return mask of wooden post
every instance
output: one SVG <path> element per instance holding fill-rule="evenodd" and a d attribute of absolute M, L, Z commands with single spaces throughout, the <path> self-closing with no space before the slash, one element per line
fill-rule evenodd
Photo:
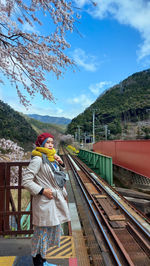
<path fill-rule="evenodd" d="M 5 202 L 5 176 L 6 164 L 4 163 L 0 163 L 0 234 L 3 234 L 4 226 L 4 218 Z"/>
<path fill-rule="evenodd" d="M 6 229 L 7 230 L 9 231 L 10 227 L 9 222 L 9 215 L 8 213 L 10 209 L 10 167 L 9 163 L 7 163 L 5 169 L 5 174 L 6 172 L 5 179 L 5 209 L 4 224 L 4 234 Z"/>

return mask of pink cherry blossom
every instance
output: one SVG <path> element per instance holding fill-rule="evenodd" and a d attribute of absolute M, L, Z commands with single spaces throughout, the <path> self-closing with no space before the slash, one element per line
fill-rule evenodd
<path fill-rule="evenodd" d="M 0 67 L 1 71 L 16 87 L 17 93 L 21 103 L 26 107 L 30 106 L 30 102 L 27 97 L 22 91 L 25 89 L 31 98 L 37 93 L 40 93 L 44 99 L 53 100 L 53 96 L 48 88 L 45 84 L 45 72 L 53 72 L 58 79 L 67 67 L 74 65 L 74 62 L 66 55 L 65 50 L 70 47 L 69 43 L 65 40 L 65 35 L 68 31 L 72 32 L 73 31 L 75 19 L 71 1 L 67 0 L 31 0 L 27 1 L 23 0 L 8 0 L 6 1 L 0 1 Z M 44 26 L 42 25 L 42 21 L 46 16 L 47 25 L 50 29 L 44 34 Z M 21 84 L 23 85 L 23 89 L 21 89 Z"/>
<path fill-rule="evenodd" d="M 18 145 L 18 144 L 8 139 L 9 140 L 7 140 L 3 138 L 1 139 L 0 140 L 0 162 L 4 162 L 6 161 L 11 162 L 22 161 L 26 161 L 26 153 L 25 153 L 23 148 L 19 146 Z M 18 180 L 18 168 L 17 166 L 13 166 L 12 168 L 11 166 L 10 177 L 11 184 L 17 184 Z M 25 170 L 25 168 L 22 168 L 22 174 L 24 174 Z"/>

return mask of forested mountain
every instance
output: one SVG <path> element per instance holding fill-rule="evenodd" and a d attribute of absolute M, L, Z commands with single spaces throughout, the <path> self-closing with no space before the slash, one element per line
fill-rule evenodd
<path fill-rule="evenodd" d="M 105 139 L 104 126 L 107 126 L 107 139 L 119 139 L 150 138 L 150 69 L 134 74 L 108 90 L 102 95 L 100 95 L 94 103 L 81 114 L 74 118 L 68 126 L 67 132 L 75 136 L 75 132 L 79 133 L 79 127 L 80 129 L 80 136 L 82 140 L 87 136 L 92 136 L 93 122 L 93 113 L 95 109 L 95 128 L 96 140 Z M 0 101 L 0 138 L 10 139 L 16 142 L 21 146 L 26 148 L 31 146 L 31 144 L 35 142 L 36 136 L 42 132 L 47 131 L 56 136 L 64 132 L 65 128 L 61 126 L 47 123 L 43 123 L 41 122 L 23 115 L 15 111 L 7 104 Z"/>
<path fill-rule="evenodd" d="M 59 134 L 63 134 L 65 131 L 66 127 L 61 125 L 56 125 L 47 123 L 43 123 L 20 113 L 14 110 L 7 104 L 1 101 L 0 102 L 0 138 L 10 139 L 11 140 L 15 142 L 26 150 L 31 150 L 33 147 L 33 142 L 34 144 L 37 136 L 37 135 L 42 133 L 43 132 L 49 132 L 55 136 L 55 141 L 59 135 Z"/>
<path fill-rule="evenodd" d="M 99 96 L 95 102 L 81 114 L 76 117 L 72 121 L 68 126 L 68 133 L 74 134 L 80 126 L 80 133 L 81 139 L 85 135 L 92 135 L 93 117 L 94 109 L 95 111 L 95 126 L 96 140 L 99 140 L 105 138 L 104 133 L 104 126 L 108 128 L 108 133 L 107 137 L 110 139 L 121 139 L 146 138 L 150 138 L 150 69 L 144 71 L 136 73 L 130 76 L 124 80 L 120 83 L 107 90 L 104 94 Z"/>
<path fill-rule="evenodd" d="M 37 133 L 38 135 L 44 132 L 48 132 L 52 134 L 54 137 L 54 141 L 55 147 L 58 146 L 60 136 L 65 133 L 66 129 L 66 126 L 62 125 L 56 125 L 48 123 L 44 123 L 37 120 L 29 117 L 25 115 L 26 116 L 24 116 L 27 121 Z"/>
<path fill-rule="evenodd" d="M 1 101 L 0 102 L 0 138 L 10 139 L 11 140 L 18 143 L 20 146 L 25 147 L 30 145 L 35 141 L 37 134 L 35 130 L 32 127 L 26 120 L 23 116 L 21 116 L 18 112 L 14 110 L 7 104 Z"/>
<path fill-rule="evenodd" d="M 43 132 L 52 132 L 50 133 L 55 134 L 56 132 L 63 133 L 65 132 L 66 128 L 66 126 L 64 125 L 58 125 L 47 123 L 42 122 L 35 119 L 29 117 L 29 116 L 22 114 L 20 115 L 23 115 L 26 120 L 32 127 L 37 133 L 38 134 L 42 133 Z"/>
<path fill-rule="evenodd" d="M 32 114 L 27 115 L 31 118 L 33 118 L 39 121 L 46 123 L 54 124 L 59 125 L 68 125 L 71 121 L 72 120 L 67 118 L 61 117 L 55 117 L 46 115 L 42 116 L 44 115 Z"/>

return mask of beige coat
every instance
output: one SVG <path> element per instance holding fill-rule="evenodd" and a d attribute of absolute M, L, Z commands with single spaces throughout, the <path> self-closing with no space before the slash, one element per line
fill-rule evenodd
<path fill-rule="evenodd" d="M 33 157 L 27 169 L 26 173 L 23 177 L 22 181 L 22 185 L 33 195 L 32 207 L 33 213 L 33 225 L 42 226 L 54 226 L 65 222 L 70 221 L 70 217 L 69 212 L 67 201 L 66 202 L 65 198 L 67 195 L 66 189 L 61 190 L 54 179 L 54 176 L 52 171 L 50 167 L 47 163 L 43 164 L 42 158 L 38 156 L 34 156 L 36 157 Z M 42 188 L 51 188 L 51 189 L 53 193 L 53 199 L 48 199 L 46 196 L 37 194 L 41 191 Z"/>

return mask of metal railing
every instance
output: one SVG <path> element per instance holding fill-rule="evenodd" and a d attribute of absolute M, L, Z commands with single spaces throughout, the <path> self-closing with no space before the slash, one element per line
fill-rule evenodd
<path fill-rule="evenodd" d="M 32 224 L 32 208 L 31 199 L 30 193 L 26 199 L 27 192 L 21 184 L 23 170 L 30 163 L 27 161 L 25 162 L 0 162 L 0 235 L 6 236 L 7 235 L 29 235 L 33 233 Z M 11 177 L 11 171 L 17 167 L 17 173 L 15 182 L 12 182 Z M 26 195 L 24 192 L 26 191 Z"/>
<path fill-rule="evenodd" d="M 80 150 L 78 156 L 83 162 L 84 162 L 99 175 L 110 185 L 112 186 L 113 184 L 113 174 L 112 157 L 111 157 L 104 155 L 89 151 L 81 149 Z"/>

